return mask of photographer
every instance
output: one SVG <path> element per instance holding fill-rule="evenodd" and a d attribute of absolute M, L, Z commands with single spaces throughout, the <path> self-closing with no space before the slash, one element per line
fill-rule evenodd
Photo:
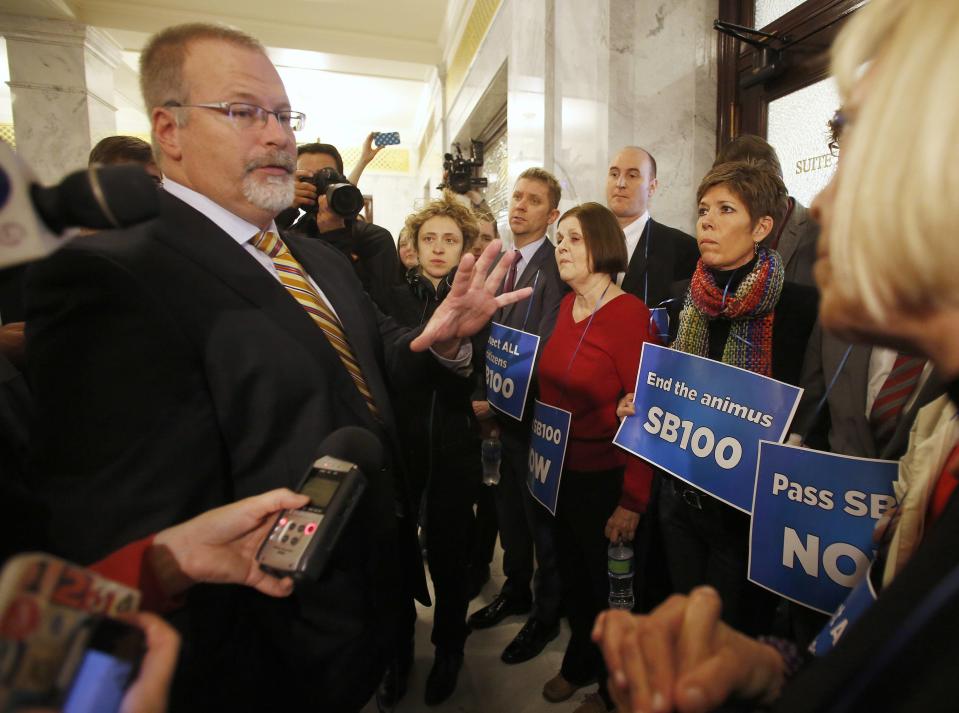
<path fill-rule="evenodd" d="M 307 237 L 322 239 L 344 254 L 352 265 L 365 290 L 381 309 L 386 309 L 390 288 L 399 283 L 400 268 L 394 239 L 388 231 L 380 226 L 356 219 L 363 206 L 362 195 L 352 182 L 343 176 L 343 162 L 334 146 L 326 144 L 308 144 L 298 147 L 296 194 L 293 208 L 302 207 L 306 212 L 287 229 Z M 277 218 L 277 225 L 282 226 L 281 217 L 290 213 L 291 207 Z"/>

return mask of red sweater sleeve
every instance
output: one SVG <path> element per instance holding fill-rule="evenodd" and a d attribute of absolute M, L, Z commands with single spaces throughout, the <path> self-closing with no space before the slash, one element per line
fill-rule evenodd
<path fill-rule="evenodd" d="M 148 552 L 153 543 L 154 534 L 130 543 L 90 566 L 89 569 L 111 580 L 139 589 L 142 595 L 141 610 L 165 612 L 176 608 L 182 604 L 178 598 L 171 599 L 167 598 L 147 558 Z"/>
<path fill-rule="evenodd" d="M 659 343 L 650 328 L 650 311 L 641 302 L 629 305 L 636 310 L 625 323 L 639 326 L 635 331 L 625 329 L 619 332 L 619 344 L 612 352 L 618 376 L 624 393 L 634 392 L 643 345 L 645 342 Z M 622 508 L 644 514 L 649 503 L 652 481 L 652 467 L 645 461 L 630 453 L 626 461 L 622 493 L 619 504 Z"/>

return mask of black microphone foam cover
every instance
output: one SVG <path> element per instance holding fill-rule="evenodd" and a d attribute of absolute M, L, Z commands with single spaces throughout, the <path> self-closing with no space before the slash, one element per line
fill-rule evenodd
<path fill-rule="evenodd" d="M 46 188 L 31 185 L 31 195 L 35 207 L 42 220 L 53 232 L 58 233 L 69 227 L 82 227 L 100 230 L 135 225 L 156 216 L 159 209 L 157 184 L 142 166 L 134 163 L 108 166 L 96 166 L 70 174 L 56 186 Z"/>
<path fill-rule="evenodd" d="M 377 473 L 384 465 L 384 452 L 379 439 L 366 429 L 355 426 L 348 426 L 335 430 L 323 439 L 317 451 L 317 457 L 330 456 L 357 465 L 362 472 L 368 476 Z"/>

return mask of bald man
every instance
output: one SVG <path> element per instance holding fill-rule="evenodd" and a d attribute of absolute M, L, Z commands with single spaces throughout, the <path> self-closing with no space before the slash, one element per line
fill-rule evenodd
<path fill-rule="evenodd" d="M 649 204 L 658 187 L 656 160 L 648 151 L 640 147 L 627 146 L 617 152 L 611 161 L 607 176 L 607 205 L 615 215 L 625 235 L 629 260 L 627 271 L 619 274 L 617 281 L 624 290 L 639 297 L 652 309 L 671 297 L 670 287 L 673 282 L 690 278 L 700 256 L 695 238 L 681 231 L 658 223 L 650 217 Z"/>

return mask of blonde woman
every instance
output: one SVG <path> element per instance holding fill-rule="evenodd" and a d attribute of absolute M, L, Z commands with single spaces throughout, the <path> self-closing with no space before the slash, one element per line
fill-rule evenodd
<path fill-rule="evenodd" d="M 822 293 L 820 312 L 824 327 L 846 338 L 909 350 L 927 356 L 935 365 L 954 403 L 959 395 L 959 243 L 954 239 L 955 211 L 959 203 L 959 85 L 954 78 L 959 62 L 959 4 L 951 0 L 873 0 L 852 18 L 833 48 L 833 67 L 842 95 L 842 156 L 836 176 L 811 207 L 822 228 L 815 274 Z M 909 711 L 954 710 L 959 686 L 956 671 L 959 649 L 959 506 L 956 447 L 932 467 L 922 540 L 858 622 L 849 627 L 839 645 L 784 687 L 788 673 L 801 662 L 778 641 L 774 646 L 746 637 L 718 620 L 722 603 L 712 588 L 695 589 L 688 597 L 675 596 L 647 617 L 602 613 L 592 634 L 604 651 L 613 684 L 610 689 L 622 710 L 699 712 L 713 709 L 729 698 L 747 699 L 779 711 Z"/>

